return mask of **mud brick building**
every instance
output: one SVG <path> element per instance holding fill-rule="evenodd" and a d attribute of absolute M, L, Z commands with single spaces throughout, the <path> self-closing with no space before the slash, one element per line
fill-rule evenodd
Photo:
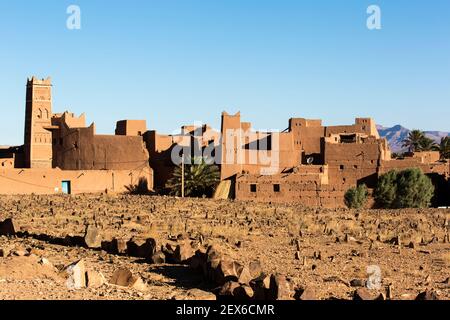
<path fill-rule="evenodd" d="M 263 132 L 253 131 L 251 123 L 241 121 L 241 114 L 230 115 L 224 111 L 221 121 L 221 133 L 217 132 L 206 125 L 196 128 L 188 125 L 189 130 L 182 129 L 179 135 L 160 135 L 154 131 L 146 132 L 145 139 L 150 155 L 150 163 L 155 172 L 155 186 L 163 190 L 175 167 L 171 159 L 173 148 L 178 144 L 189 146 L 187 150 L 212 148 L 221 173 L 221 183 L 216 194 L 217 198 L 232 198 L 243 200 L 274 202 L 297 202 L 309 206 L 344 207 L 344 194 L 350 188 L 363 183 L 370 189 L 374 188 L 380 175 L 389 171 L 410 168 L 418 168 L 431 177 L 438 188 L 439 205 L 449 205 L 450 191 L 449 184 L 450 162 L 440 162 L 438 152 L 416 153 L 402 160 L 392 159 L 390 148 L 386 140 L 380 138 L 375 121 L 370 118 L 356 118 L 353 125 L 324 126 L 321 120 L 312 120 L 300 118 L 290 118 L 288 128 L 281 132 Z"/>
<path fill-rule="evenodd" d="M 175 168 L 183 161 L 188 164 L 193 159 L 201 157 L 219 166 L 221 181 L 216 191 L 216 198 L 233 198 L 241 200 L 276 202 L 296 202 L 309 206 L 344 207 L 344 194 L 348 189 L 364 183 L 370 190 L 374 188 L 380 175 L 392 170 L 418 168 L 431 177 L 437 189 L 435 205 L 450 205 L 450 162 L 440 161 L 438 152 L 425 152 L 410 154 L 403 159 L 393 159 L 387 141 L 379 136 L 374 119 L 368 118 L 356 118 L 353 125 L 325 126 L 322 121 L 300 118 L 291 118 L 285 131 L 269 132 L 254 131 L 250 122 L 241 122 L 241 114 L 222 113 L 220 133 L 207 125 L 188 125 L 181 127 L 180 134 L 170 135 L 160 134 L 153 130 L 147 130 L 146 120 L 122 120 L 117 122 L 115 135 L 97 135 L 94 124 L 87 126 L 84 114 L 78 117 L 69 112 L 52 113 L 52 85 L 50 79 L 38 79 L 34 77 L 27 81 L 24 145 L 15 147 L 0 147 L 0 194 L 14 194 L 35 193 L 40 194 L 98 192 L 106 190 L 125 192 L 127 186 L 137 184 L 140 179 L 146 179 L 150 189 L 164 193 Z"/>
<path fill-rule="evenodd" d="M 140 133 L 146 130 L 144 121 L 120 121 L 117 125 L 116 135 L 97 135 L 95 131 L 95 125 L 86 126 L 84 114 L 78 117 L 69 112 L 59 113 L 52 113 L 52 86 L 50 78 L 41 80 L 34 77 L 27 80 L 24 146 L 0 148 L 0 194 L 19 194 L 34 193 L 38 194 L 101 192 L 107 190 L 119 192 L 126 191 L 126 186 L 136 184 L 140 178 L 146 179 L 152 188 L 153 174 L 148 162 L 149 156 L 142 137 Z"/>

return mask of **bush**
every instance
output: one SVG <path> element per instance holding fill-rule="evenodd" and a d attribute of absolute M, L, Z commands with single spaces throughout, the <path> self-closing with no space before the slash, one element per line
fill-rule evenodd
<path fill-rule="evenodd" d="M 359 185 L 358 187 L 349 189 L 344 196 L 345 202 L 348 208 L 358 209 L 364 207 L 367 201 L 368 193 L 367 187 L 363 184 L 364 185 Z"/>
<path fill-rule="evenodd" d="M 429 207 L 435 190 L 430 178 L 425 175 L 419 168 L 414 168 L 399 172 L 395 171 L 391 171 L 381 176 L 374 194 L 376 203 L 383 208 L 420 208 Z"/>
<path fill-rule="evenodd" d="M 141 177 L 136 185 L 130 184 L 132 185 L 125 186 L 129 194 L 136 195 L 144 195 L 149 194 L 148 182 L 146 178 Z"/>

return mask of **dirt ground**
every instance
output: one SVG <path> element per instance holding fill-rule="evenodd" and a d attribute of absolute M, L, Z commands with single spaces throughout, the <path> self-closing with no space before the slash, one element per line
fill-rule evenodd
<path fill-rule="evenodd" d="M 168 264 L 150 264 L 138 258 L 109 254 L 104 251 L 51 243 L 35 236 L 42 235 L 63 239 L 67 236 L 83 236 L 87 225 L 96 224 L 104 240 L 152 237 L 159 247 L 178 238 L 186 238 L 207 245 L 212 244 L 233 259 L 246 263 L 259 259 L 266 274 L 284 274 L 294 288 L 313 288 L 318 299 L 351 299 L 358 285 L 356 280 L 368 280 L 368 266 L 381 272 L 381 288 L 376 291 L 385 293 L 389 285 L 393 299 L 412 299 L 427 289 L 434 289 L 440 299 L 450 300 L 450 245 L 448 238 L 450 227 L 450 210 L 438 209 L 378 210 L 310 209 L 293 203 L 287 205 L 201 199 L 181 199 L 162 197 L 105 194 L 100 195 L 52 196 L 0 196 L 0 222 L 10 217 L 23 234 L 13 237 L 0 236 L 0 249 L 9 254 L 0 255 L 0 299 L 163 299 L 199 297 L 197 288 L 206 291 L 212 289 L 203 276 L 192 271 L 187 266 Z M 95 288 L 69 289 L 60 270 L 79 259 L 84 259 L 87 268 L 102 273 L 108 281 L 118 268 L 128 268 L 134 275 L 139 275 L 147 286 L 144 290 L 105 284 Z"/>

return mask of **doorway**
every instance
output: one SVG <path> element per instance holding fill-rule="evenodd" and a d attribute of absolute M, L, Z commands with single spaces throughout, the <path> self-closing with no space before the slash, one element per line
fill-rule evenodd
<path fill-rule="evenodd" d="M 71 194 L 71 181 L 62 181 L 62 192 L 65 194 Z"/>

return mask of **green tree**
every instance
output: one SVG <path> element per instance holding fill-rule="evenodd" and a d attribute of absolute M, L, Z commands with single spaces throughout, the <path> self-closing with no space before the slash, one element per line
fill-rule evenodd
<path fill-rule="evenodd" d="M 397 185 L 396 183 L 398 171 L 392 170 L 381 176 L 378 181 L 376 189 L 374 191 L 374 197 L 376 202 L 380 207 L 385 208 L 390 208 L 395 200 L 397 192 Z"/>
<path fill-rule="evenodd" d="M 408 169 L 399 172 L 391 171 L 380 177 L 377 187 L 374 193 L 375 199 L 378 205 L 384 208 L 422 208 L 430 206 L 435 189 L 430 178 L 425 175 L 420 169 L 416 168 Z"/>
<path fill-rule="evenodd" d="M 367 202 L 368 192 L 368 190 L 365 184 L 362 184 L 357 187 L 349 189 L 344 196 L 345 204 L 346 204 L 348 208 L 358 209 L 364 207 Z"/>
<path fill-rule="evenodd" d="M 441 138 L 441 141 L 438 147 L 440 154 L 441 159 L 450 159 L 450 137 L 449 136 Z"/>
<path fill-rule="evenodd" d="M 420 151 L 421 147 L 421 143 L 425 137 L 425 135 L 422 131 L 418 130 L 412 130 L 408 135 L 408 136 L 404 141 L 403 139 L 403 143 L 402 147 L 407 147 L 410 152 L 415 152 Z"/>
<path fill-rule="evenodd" d="M 193 161 L 192 164 L 185 164 L 184 181 L 184 186 L 185 196 L 190 197 L 212 196 L 214 190 L 220 179 L 220 173 L 218 167 L 215 165 L 206 164 L 204 160 L 199 161 Z M 177 166 L 174 171 L 173 176 L 168 182 L 168 186 L 171 195 L 177 196 L 181 196 L 182 180 L 182 166 Z"/>
<path fill-rule="evenodd" d="M 421 140 L 419 145 L 419 149 L 421 149 L 416 151 L 438 151 L 439 149 L 439 147 L 434 140 L 424 136 Z"/>

